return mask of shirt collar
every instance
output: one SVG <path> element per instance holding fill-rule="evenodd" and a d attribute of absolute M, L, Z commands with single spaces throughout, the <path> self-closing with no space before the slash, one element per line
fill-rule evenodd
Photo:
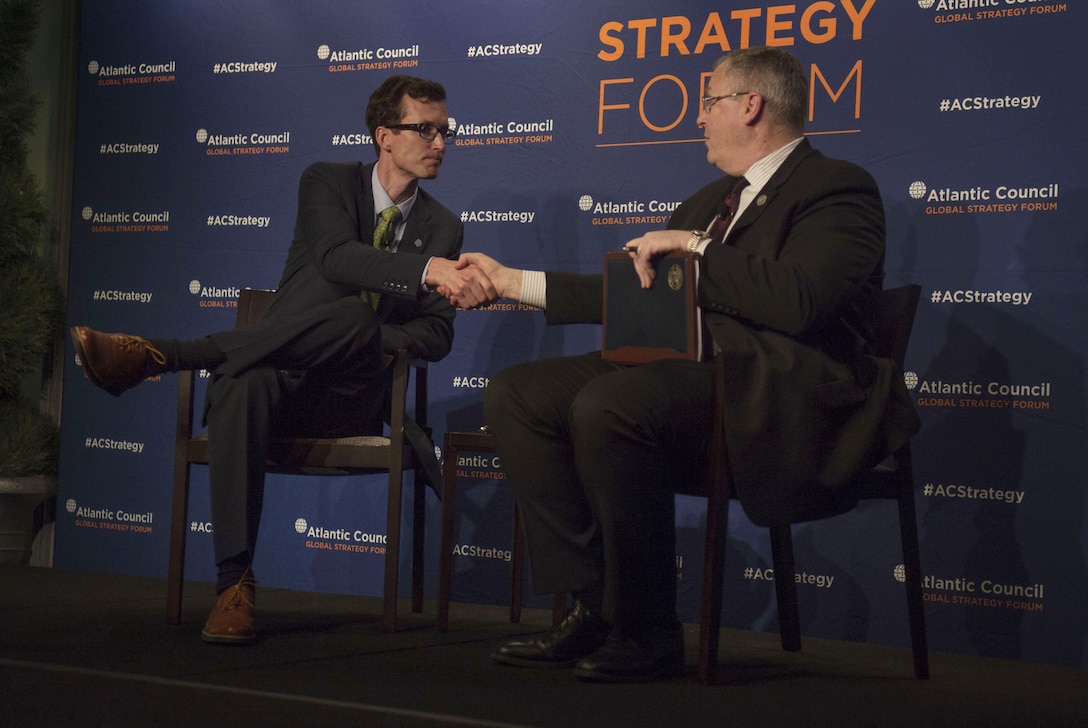
<path fill-rule="evenodd" d="M 379 181 L 377 168 L 375 164 L 372 170 L 372 187 L 374 207 L 375 223 L 381 211 L 395 204 Z M 397 206 L 401 212 L 401 219 L 397 226 L 398 238 L 402 227 L 418 197 L 418 186 L 412 195 Z"/>
<path fill-rule="evenodd" d="M 793 150 L 803 141 L 804 137 L 800 136 L 782 147 L 752 164 L 743 176 L 748 180 L 749 186 L 743 191 L 753 196 L 761 190 Z"/>

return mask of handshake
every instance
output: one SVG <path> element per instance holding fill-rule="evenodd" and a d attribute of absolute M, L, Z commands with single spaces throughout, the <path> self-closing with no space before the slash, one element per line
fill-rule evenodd
<path fill-rule="evenodd" d="M 483 253 L 464 253 L 456 261 L 438 257 L 432 259 L 427 271 L 426 283 L 432 290 L 436 290 L 455 306 L 462 308 L 474 308 L 501 298 L 519 300 L 523 271 L 509 268 Z"/>
<path fill-rule="evenodd" d="M 427 272 L 426 283 L 432 290 L 436 290 L 454 305 L 461 308 L 474 308 L 501 298 L 521 301 L 524 270 L 506 267 L 486 254 L 478 253 L 464 253 L 456 260 L 433 258 Z M 653 261 L 669 252 L 685 250 L 691 232 L 684 230 L 655 230 L 629 241 L 623 248 L 631 257 L 643 288 L 651 289 L 656 273 Z"/>

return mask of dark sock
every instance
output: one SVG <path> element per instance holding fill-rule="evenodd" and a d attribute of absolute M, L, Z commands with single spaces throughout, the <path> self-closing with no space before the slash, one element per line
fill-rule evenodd
<path fill-rule="evenodd" d="M 601 613 L 603 604 L 603 590 L 599 589 L 576 591 L 572 592 L 572 596 L 575 600 L 580 602 L 598 615 Z"/>
<path fill-rule="evenodd" d="M 247 550 L 235 556 L 229 558 L 217 564 L 218 572 L 216 591 L 217 596 L 240 582 L 247 571 L 251 572 L 252 558 Z"/>
<path fill-rule="evenodd" d="M 174 371 L 208 369 L 213 370 L 226 361 L 226 356 L 210 336 L 194 340 L 156 339 L 148 341 L 163 354 L 166 360 L 160 371 Z M 149 356 L 149 367 L 154 367 L 158 364 Z M 155 374 L 160 372 L 151 372 Z"/>

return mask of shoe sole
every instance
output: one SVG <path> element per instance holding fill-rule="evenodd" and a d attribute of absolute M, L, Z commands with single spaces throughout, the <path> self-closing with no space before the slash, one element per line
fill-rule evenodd
<path fill-rule="evenodd" d="M 240 636 L 229 636 L 217 635 L 202 631 L 200 636 L 204 642 L 210 644 L 214 644 L 236 646 L 244 646 L 254 644 L 259 638 L 255 635 L 246 637 Z"/>
<path fill-rule="evenodd" d="M 685 664 L 666 664 L 650 673 L 643 674 L 629 673 L 603 673 L 598 671 L 575 669 L 572 674 L 580 680 L 585 681 L 611 683 L 630 683 L 649 682 L 675 678 L 684 674 Z"/>
<path fill-rule="evenodd" d="M 494 662 L 506 665 L 525 668 L 554 669 L 562 669 L 574 667 L 578 662 L 580 658 L 573 659 L 562 661 L 549 661 L 524 659 L 496 654 L 492 654 L 490 657 Z"/>

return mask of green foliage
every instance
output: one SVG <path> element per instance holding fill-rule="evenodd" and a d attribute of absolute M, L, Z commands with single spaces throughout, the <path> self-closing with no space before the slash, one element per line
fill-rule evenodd
<path fill-rule="evenodd" d="M 56 475 L 59 456 L 59 436 L 57 428 L 51 418 L 40 412 L 33 403 L 17 399 L 13 400 L 0 400 L 0 448 L 0 477 L 11 478 L 35 475 Z"/>
<path fill-rule="evenodd" d="M 41 258 L 27 256 L 0 266 L 0 281 L 5 282 L 0 288 L 0 310 L 6 315 L 0 316 L 0 401 L 17 397 L 23 377 L 38 370 L 45 355 L 51 353 L 62 318 L 63 304 L 53 267 Z"/>
<path fill-rule="evenodd" d="M 38 0 L 0 0 L 0 474 L 7 477 L 56 473 L 58 430 L 50 418 L 42 414 L 33 401 L 39 392 L 22 393 L 27 376 L 42 370 L 59 334 L 63 315 L 62 293 L 54 268 L 41 254 L 48 216 L 39 185 L 27 164 L 27 147 L 38 105 L 26 72 L 27 53 L 33 44 L 39 16 Z"/>

